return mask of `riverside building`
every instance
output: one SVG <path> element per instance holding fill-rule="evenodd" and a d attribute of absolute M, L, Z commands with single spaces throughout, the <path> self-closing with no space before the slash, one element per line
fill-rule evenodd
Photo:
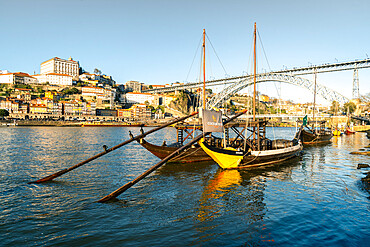
<path fill-rule="evenodd" d="M 142 83 L 141 83 L 137 81 L 128 81 L 127 83 L 126 81 L 125 88 L 127 92 L 141 92 L 142 90 Z"/>
<path fill-rule="evenodd" d="M 18 72 L 14 73 L 0 74 L 0 84 L 4 83 L 5 84 L 32 84 L 37 82 L 37 79 L 32 76 L 29 75 L 29 74 L 21 72 Z"/>
<path fill-rule="evenodd" d="M 33 75 L 33 77 L 37 78 L 39 84 L 49 83 L 51 85 L 70 86 L 72 86 L 73 82 L 72 80 L 72 76 L 67 74 L 49 73 L 47 74 Z"/>
<path fill-rule="evenodd" d="M 64 74 L 72 76 L 74 78 L 78 79 L 79 71 L 79 63 L 76 61 L 72 60 L 71 56 L 68 60 L 67 60 L 56 57 L 53 58 L 48 60 L 42 63 L 41 62 L 40 70 L 40 74 L 47 74 L 51 73 L 60 74 Z"/>

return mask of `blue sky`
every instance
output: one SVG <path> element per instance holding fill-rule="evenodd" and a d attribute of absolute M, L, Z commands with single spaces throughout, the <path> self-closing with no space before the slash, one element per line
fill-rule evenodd
<path fill-rule="evenodd" d="M 246 0 L 190 0 L 184 1 L 171 0 L 66 0 L 62 1 L 44 0 L 0 0 L 0 25 L 1 29 L 0 44 L 0 69 L 15 72 L 39 73 L 40 63 L 56 56 L 65 59 L 71 57 L 79 62 L 84 69 L 91 72 L 96 68 L 113 77 L 119 84 L 133 79 L 148 84 L 162 84 L 180 81 L 196 81 L 199 76 L 199 60 L 197 56 L 192 66 L 204 27 L 212 44 L 228 75 L 233 76 L 241 75 L 244 71 L 250 71 L 250 56 L 252 41 L 253 23 L 256 22 L 269 65 L 272 70 L 306 66 L 310 63 L 317 64 L 340 62 L 366 58 L 370 53 L 370 22 L 369 17 L 370 1 L 364 0 L 279 1 L 269 0 L 252 1 Z M 318 75 L 318 82 L 338 91 L 349 98 L 352 93 L 352 71 Z M 222 78 L 226 74 L 209 44 L 207 54 L 207 78 Z M 289 85 L 282 84 L 282 97 L 297 102 L 307 102 L 312 98 L 306 90 Z M 370 69 L 359 71 L 360 83 L 360 94 L 370 93 Z M 274 84 L 268 83 L 259 87 L 260 91 L 273 96 L 277 94 Z M 260 58 L 259 69 L 269 69 L 264 55 L 259 51 Z"/>

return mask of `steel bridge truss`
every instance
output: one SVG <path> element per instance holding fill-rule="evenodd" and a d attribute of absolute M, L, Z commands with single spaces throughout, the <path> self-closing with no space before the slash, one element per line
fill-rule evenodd
<path fill-rule="evenodd" d="M 304 78 L 291 75 L 284 74 L 270 73 L 265 74 L 258 74 L 256 77 L 256 83 L 269 82 L 279 82 L 288 83 L 294 85 L 299 86 L 314 92 L 314 82 Z M 219 107 L 225 100 L 229 99 L 232 95 L 241 90 L 253 84 L 253 77 L 249 77 L 244 79 L 240 79 L 239 81 L 235 82 L 213 97 L 207 104 L 207 108 L 211 109 L 215 107 Z M 335 100 L 341 104 L 343 104 L 349 101 L 349 99 L 342 95 L 320 84 L 316 83 L 316 93 L 328 101 L 331 102 Z"/>
<path fill-rule="evenodd" d="M 272 74 L 288 74 L 297 76 L 298 75 L 304 75 L 318 73 L 322 73 L 342 71 L 349 70 L 370 68 L 370 59 L 366 59 L 362 60 L 357 60 L 348 62 L 328 64 L 318 65 L 313 65 L 308 67 L 304 67 L 289 69 L 275 71 L 269 72 Z M 183 85 L 177 86 L 168 87 L 157 89 L 152 89 L 143 91 L 143 92 L 154 93 L 172 92 L 178 90 L 184 90 L 194 88 L 198 88 L 202 87 L 203 82 L 194 82 L 192 83 L 187 83 Z M 250 79 L 252 75 L 248 75 L 244 76 L 232 77 L 222 79 L 212 80 L 206 81 L 206 86 L 209 87 L 219 85 L 232 84 L 241 80 Z"/>
<path fill-rule="evenodd" d="M 295 68 L 275 71 L 268 73 L 257 75 L 257 82 L 259 83 L 269 81 L 275 81 L 293 84 L 313 91 L 314 83 L 306 79 L 298 77 L 296 76 L 318 73 L 323 73 L 350 70 L 354 70 L 370 68 L 370 59 L 358 60 L 348 62 L 328 64 L 318 65 L 312 65 L 308 67 Z M 222 79 L 206 81 L 206 86 L 208 87 L 231 84 L 231 85 L 214 97 L 211 100 L 208 104 L 210 107 L 219 105 L 221 101 L 229 98 L 231 94 L 235 93 L 250 85 L 253 79 L 253 75 L 245 75 L 247 76 L 231 77 Z M 317 94 L 321 95 L 325 99 L 331 102 L 335 100 L 342 104 L 348 101 L 348 99 L 342 95 L 322 85 L 317 84 Z M 179 90 L 185 90 L 195 88 L 201 88 L 203 83 L 201 82 L 197 82 L 193 83 L 187 83 L 183 85 L 168 87 L 157 89 L 146 90 L 143 92 L 154 93 L 158 93 L 171 92 Z M 358 89 L 358 82 L 357 84 L 356 83 Z"/>

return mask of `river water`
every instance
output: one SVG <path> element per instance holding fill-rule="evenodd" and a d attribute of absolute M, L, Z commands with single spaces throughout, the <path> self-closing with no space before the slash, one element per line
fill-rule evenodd
<path fill-rule="evenodd" d="M 102 145 L 113 146 L 128 139 L 128 131 L 138 135 L 139 128 L 10 127 L 0 129 L 0 245 L 11 246 L 209 246 L 370 246 L 370 198 L 361 181 L 365 171 L 357 169 L 358 163 L 370 163 L 368 156 L 348 154 L 370 144 L 364 133 L 357 133 L 351 136 L 334 137 L 331 144 L 305 148 L 301 157 L 284 163 L 278 166 L 240 171 L 223 171 L 213 162 L 198 164 L 167 164 L 119 196 L 119 201 L 107 203 L 95 202 L 133 179 L 159 160 L 135 142 L 128 145 L 47 183 L 41 184 L 26 184 L 77 163 L 103 151 Z M 175 130 L 170 127 L 145 138 L 157 144 L 175 139 Z M 275 127 L 273 132 L 276 137 L 292 137 L 295 129 Z"/>

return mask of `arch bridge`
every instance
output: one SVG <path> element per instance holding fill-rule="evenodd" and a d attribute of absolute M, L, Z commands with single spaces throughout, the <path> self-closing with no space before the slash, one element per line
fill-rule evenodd
<path fill-rule="evenodd" d="M 314 94 L 314 83 L 307 79 L 300 77 L 284 74 L 269 73 L 265 74 L 258 74 L 256 77 L 256 83 L 271 82 L 280 82 L 287 83 L 305 88 L 313 92 Z M 253 84 L 253 77 L 249 77 L 244 79 L 240 79 L 239 81 L 235 82 L 227 87 L 222 91 L 214 96 L 207 104 L 207 108 L 210 109 L 214 107 L 218 107 L 221 103 L 231 97 L 232 95 Z M 316 83 L 316 93 L 322 97 L 330 102 L 335 100 L 342 104 L 349 101 L 349 99 L 335 91 L 332 90 L 320 84 Z"/>
<path fill-rule="evenodd" d="M 317 73 L 324 73 L 350 70 L 354 70 L 353 91 L 352 95 L 354 99 L 359 96 L 358 73 L 357 74 L 358 69 L 370 68 L 370 59 L 358 60 L 340 63 L 317 65 L 313 65 L 306 67 L 280 70 L 267 73 L 262 73 L 257 75 L 257 83 L 275 81 L 282 82 L 306 88 L 313 92 L 314 88 L 314 84 L 312 81 L 299 77 L 299 75 L 305 75 Z M 250 85 L 253 79 L 253 75 L 246 75 L 244 76 L 232 77 L 215 80 L 206 81 L 206 87 L 231 84 L 217 95 L 212 98 L 208 105 L 209 107 L 218 105 L 223 100 L 228 98 L 232 94 L 237 92 Z M 325 99 L 329 101 L 335 100 L 342 104 L 348 101 L 349 99 L 337 92 L 317 83 L 317 93 Z M 158 89 L 145 90 L 144 92 L 153 93 L 171 92 L 181 90 L 186 90 L 194 88 L 200 88 L 203 83 L 201 82 L 196 82 L 194 83 L 187 83 L 182 85 L 162 88 Z"/>

